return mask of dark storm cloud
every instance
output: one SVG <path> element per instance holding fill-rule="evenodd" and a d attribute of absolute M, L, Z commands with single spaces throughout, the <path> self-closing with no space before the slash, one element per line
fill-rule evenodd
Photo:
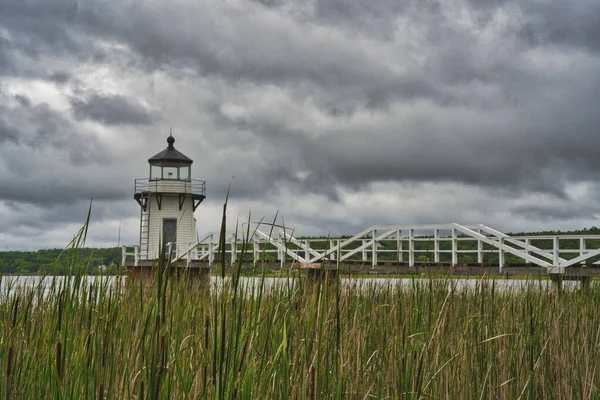
<path fill-rule="evenodd" d="M 0 71 L 4 74 L 8 73 L 12 66 L 11 57 L 9 48 L 9 44 L 7 40 L 0 35 Z"/>
<path fill-rule="evenodd" d="M 110 179 L 95 178 L 89 182 L 83 179 L 64 178 L 56 177 L 47 177 L 46 183 L 38 180 L 30 178 L 21 179 L 21 182 L 14 182 L 15 179 L 0 178 L 0 184 L 4 188 L 0 196 L 0 200 L 5 200 L 29 204 L 33 204 L 44 207 L 49 207 L 59 205 L 71 205 L 76 204 L 82 200 L 95 199 L 99 201 L 124 199 L 129 193 L 127 186 L 115 186 L 111 188 Z"/>
<path fill-rule="evenodd" d="M 593 1 L 586 1 L 573 4 L 561 2 L 555 2 L 548 6 L 543 6 L 536 4 L 533 6 L 524 6 L 526 12 L 530 17 L 530 22 L 524 27 L 535 37 L 542 42 L 547 41 L 568 46 L 581 46 L 595 52 L 600 52 L 600 3 Z"/>
<path fill-rule="evenodd" d="M 90 93 L 80 98 L 71 98 L 71 103 L 75 117 L 81 120 L 86 119 L 93 120 L 108 125 L 120 125 L 124 124 L 143 125 L 147 125 L 152 122 L 150 114 L 142 105 L 135 101 L 120 95 L 107 95 L 99 93 Z"/>
<path fill-rule="evenodd" d="M 24 95 L 16 95 L 16 106 L 3 105 L 0 98 L 0 167 L 4 166 L 5 170 L 0 177 L 0 201 L 19 202 L 44 206 L 69 203 L 94 197 L 100 200 L 122 198 L 125 194 L 125 188 L 114 184 L 114 179 L 104 174 L 99 166 L 110 160 L 107 149 L 96 139 L 75 126 L 60 113 L 45 104 L 32 105 L 30 100 Z"/>
<path fill-rule="evenodd" d="M 596 206 L 589 206 L 583 207 L 566 204 L 558 206 L 521 206 L 512 208 L 511 212 L 518 216 L 522 217 L 529 220 L 536 221 L 578 220 L 588 220 L 595 215 L 600 214 L 600 207 Z"/>
<path fill-rule="evenodd" d="M 71 74 L 65 71 L 57 71 L 49 75 L 48 79 L 58 84 L 64 84 L 70 81 L 71 79 Z"/>
<path fill-rule="evenodd" d="M 488 131 L 486 136 L 475 136 L 458 131 L 431 127 L 417 136 L 404 135 L 401 130 L 383 135 L 367 135 L 361 140 L 359 135 L 333 134 L 308 143 L 304 152 L 306 165 L 311 167 L 311 174 L 308 178 L 312 183 L 322 181 L 325 187 L 334 182 L 359 187 L 374 181 L 452 181 L 491 187 L 512 187 L 518 190 L 535 190 L 557 194 L 561 193 L 566 182 L 576 178 L 600 179 L 600 162 L 593 149 L 600 147 L 600 135 L 595 135 L 591 132 L 572 132 L 568 125 L 559 124 L 550 131 L 513 139 L 495 131 Z M 587 151 L 580 143 L 585 140 Z"/>
<path fill-rule="evenodd" d="M 0 31 L 0 47 L 8 57 L 18 54 L 24 54 L 35 59 L 48 55 L 68 53 L 76 54 L 85 51 L 85 46 L 69 28 L 73 19 L 73 14 L 75 2 L 55 0 L 26 3 L 20 1 L 8 0 L 0 3 L 0 26 L 11 34 L 7 37 L 2 37 Z M 31 72 L 13 68 L 12 73 L 19 74 Z"/>
<path fill-rule="evenodd" d="M 492 10 L 513 8 L 511 11 L 518 10 L 522 21 L 518 35 L 528 44 L 532 46 L 540 46 L 556 44 L 568 47 L 580 47 L 596 52 L 600 51 L 600 4 L 596 1 L 591 0 L 579 1 L 574 3 L 555 1 L 546 2 L 503 0 L 469 0 L 470 5 L 480 12 L 488 12 Z"/>
<path fill-rule="evenodd" d="M 96 38 L 88 36 L 79 22 L 79 6 L 82 2 L 69 0 L 36 0 L 29 2 L 15 0 L 0 1 L 0 76 L 39 79 L 45 79 L 58 84 L 66 84 L 71 77 L 71 73 L 62 69 L 57 70 L 51 65 L 44 63 L 49 58 L 58 58 L 69 59 L 71 66 L 80 66 L 86 63 L 96 63 L 114 56 L 111 51 L 98 45 Z"/>
<path fill-rule="evenodd" d="M 7 125 L 4 121 L 0 119 L 0 143 L 8 141 L 13 143 L 17 143 L 19 138 L 19 133 L 17 130 L 12 127 Z"/>
<path fill-rule="evenodd" d="M 383 0 L 379 1 L 357 0 L 318 0 L 311 3 L 312 7 L 301 7 L 299 2 L 284 0 L 255 0 L 267 7 L 276 9 L 295 8 L 303 9 L 301 14 L 303 18 L 314 20 L 320 24 L 337 26 L 342 28 L 351 35 L 365 35 L 384 40 L 391 40 L 396 32 L 396 20 L 398 16 L 408 13 L 412 10 L 426 10 L 429 15 L 436 15 L 439 7 L 438 2 L 426 0 L 412 1 L 405 1 Z"/>
<path fill-rule="evenodd" d="M 266 28 L 260 28 L 251 17 L 247 19 L 220 10 L 220 17 L 238 18 L 240 23 L 228 26 L 227 36 L 212 20 L 200 13 L 206 9 L 192 6 L 188 9 L 156 4 L 150 4 L 135 11 L 118 7 L 114 4 L 98 2 L 74 8 L 71 2 L 55 2 L 54 8 L 38 4 L 38 13 L 44 13 L 44 23 L 36 28 L 37 35 L 28 41 L 36 44 L 31 51 L 74 52 L 80 57 L 92 57 L 94 52 L 103 53 L 86 38 L 94 36 L 126 45 L 144 59 L 139 65 L 156 69 L 184 66 L 197 68 L 200 74 L 220 76 L 233 82 L 248 81 L 285 86 L 316 99 L 333 113 L 347 114 L 358 108 L 373 108 L 386 107 L 391 101 L 424 98 L 445 103 L 463 101 L 455 97 L 452 90 L 445 90 L 435 76 L 425 77 L 421 73 L 397 72 L 376 58 L 369 59 L 368 50 L 349 46 L 347 42 L 323 42 L 319 36 L 302 38 L 300 28 L 288 30 L 274 22 L 272 29 L 281 33 L 275 35 Z M 347 3 L 335 2 L 317 2 L 310 18 L 322 23 L 333 22 L 344 24 L 356 31 L 361 21 L 371 21 L 371 31 L 378 32 L 395 25 L 395 18 L 406 8 L 394 2 L 374 2 L 358 1 Z M 440 49 L 449 48 L 448 55 L 455 57 L 457 47 L 472 38 L 458 37 L 451 26 L 443 29 L 444 24 L 436 24 L 425 29 L 429 37 L 438 37 Z M 465 71 L 473 70 L 469 58 L 459 57 L 451 62 L 445 57 L 439 61 L 448 77 L 465 75 Z M 437 18 L 436 2 L 426 7 L 412 5 L 411 14 L 426 19 Z M 11 4 L 6 13 L 13 12 L 29 21 L 34 18 L 36 8 Z M 399 53 L 409 50 L 403 47 L 389 49 Z M 181 29 L 193 25 L 196 29 Z M 430 67 L 435 73 L 436 64 Z"/>
<path fill-rule="evenodd" d="M 3 106 L 0 101 L 0 125 L 15 142 L 23 146 L 34 148 L 51 148 L 72 153 L 77 152 L 82 153 L 85 159 L 90 162 L 96 162 L 102 159 L 102 149 L 93 138 L 87 138 L 77 133 L 77 128 L 60 113 L 54 110 L 47 104 L 32 105 L 28 97 L 21 94 L 14 96 L 18 103 L 18 107 Z"/>
<path fill-rule="evenodd" d="M 390 0 L 385 0 L 374 2 L 359 0 L 353 0 L 349 1 L 341 0 L 319 0 L 315 2 L 314 16 L 316 20 L 326 21 L 332 24 L 337 24 L 342 23 L 355 29 L 364 26 L 371 26 L 371 30 L 379 34 L 383 31 L 394 31 L 393 22 L 394 18 L 409 7 L 411 2 L 401 2 Z"/>
<path fill-rule="evenodd" d="M 461 106 L 484 114 L 507 113 L 511 119 L 508 126 L 499 118 L 494 126 L 479 123 L 477 114 L 468 115 L 472 120 L 463 124 L 456 120 L 449 120 L 446 126 L 426 125 L 398 126 L 396 130 L 373 132 L 353 130 L 347 132 L 323 131 L 317 140 L 309 139 L 308 132 L 292 132 L 284 126 L 273 125 L 268 116 L 220 123 L 250 131 L 263 140 L 262 145 L 270 149 L 270 141 L 278 142 L 284 151 L 294 148 L 283 163 L 272 163 L 268 171 L 309 191 L 327 193 L 336 199 L 335 185 L 367 186 L 374 181 L 406 181 L 416 180 L 461 182 L 489 187 L 511 187 L 515 190 L 535 190 L 563 196 L 565 181 L 581 175 L 597 180 L 598 159 L 587 150 L 596 145 L 598 135 L 593 134 L 599 118 L 580 110 L 598 103 L 598 91 L 593 88 L 576 87 L 586 81 L 597 82 L 600 76 L 592 70 L 588 76 L 557 76 L 529 67 L 521 52 L 526 52 L 532 43 L 522 43 L 522 30 L 528 28 L 528 17 L 521 26 L 518 20 L 510 20 L 507 29 L 499 33 L 512 49 L 506 53 L 495 51 L 494 42 L 482 48 L 477 31 L 466 32 L 441 13 L 438 3 L 432 2 L 428 7 L 412 8 L 411 15 L 423 20 L 438 19 L 439 24 L 421 28 L 430 45 L 437 46 L 422 69 L 409 68 L 403 73 L 394 72 L 385 65 L 353 49 L 340 48 L 317 55 L 293 42 L 290 51 L 283 50 L 286 38 L 269 38 L 269 48 L 258 42 L 239 49 L 244 40 L 233 27 L 234 41 L 212 47 L 207 45 L 204 35 L 191 46 L 192 33 L 169 30 L 160 35 L 156 32 L 172 14 L 156 24 L 147 23 L 131 37 L 118 36 L 144 56 L 163 63 L 161 56 L 168 55 L 173 63 L 197 64 L 202 74 L 218 75 L 233 82 L 245 80 L 282 86 L 303 97 L 314 99 L 330 116 L 346 118 L 365 108 L 380 112 L 391 112 L 388 105 L 400 102 L 430 101 L 438 107 L 431 108 L 431 120 L 440 119 L 436 113 L 444 109 L 461 111 Z M 358 2 L 344 3 L 317 3 L 310 18 L 328 24 L 360 27 L 359 16 L 383 23 L 382 30 L 394 25 L 396 17 L 404 11 L 401 7 Z M 542 97 L 545 90 L 554 90 L 565 99 L 555 104 Z M 476 17 L 476 23 L 485 29 L 494 15 Z M 476 89 L 478 85 L 497 92 L 495 96 L 477 95 Z M 299 164 L 309 172 L 305 178 L 297 178 L 294 173 Z M 285 15 L 285 3 L 267 4 Z M 503 7 L 503 3 L 488 3 L 494 13 Z M 141 38 L 161 37 L 156 46 Z M 219 33 L 209 31 L 208 36 L 220 41 Z M 332 50 L 325 45 L 315 45 L 319 50 Z M 575 27 L 574 22 L 565 19 L 564 24 Z M 365 27 L 368 37 L 377 37 Z M 260 174 L 265 183 L 267 174 Z"/>
<path fill-rule="evenodd" d="M 91 216 L 92 220 L 100 220 L 108 218 L 123 217 L 127 215 L 128 204 L 126 202 L 108 201 L 104 201 L 98 198 L 77 200 L 73 202 L 56 204 L 48 204 L 43 208 L 37 208 L 21 202 L 11 202 L 12 219 L 12 223 L 21 227 L 37 229 L 42 228 L 50 228 L 53 224 L 68 223 L 72 223 L 83 224 L 91 205 Z M 38 212 L 43 210 L 48 211 L 47 216 L 43 219 L 33 219 L 27 214 L 33 211 Z"/>
<path fill-rule="evenodd" d="M 66 20 L 65 13 L 52 15 L 56 24 L 66 24 L 71 31 L 79 33 L 83 38 L 95 36 L 104 40 L 125 45 L 141 58 L 130 65 L 152 70 L 171 70 L 179 68 L 195 68 L 200 75 L 220 77 L 235 84 L 248 81 L 263 84 L 274 84 L 289 88 L 305 96 L 314 97 L 332 110 L 351 110 L 357 107 L 377 108 L 397 99 L 408 99 L 423 97 L 444 101 L 452 97 L 450 93 L 441 93 L 433 83 L 415 75 L 400 74 L 378 59 L 368 59 L 368 48 L 351 47 L 343 36 L 333 41 L 323 40 L 322 33 L 304 38 L 301 26 L 290 29 L 284 19 L 271 21 L 274 32 L 268 27 L 261 28 L 259 19 L 253 15 L 248 17 L 225 11 L 223 6 L 217 6 L 216 17 L 238 19 L 224 31 L 212 20 L 205 6 L 184 8 L 173 7 L 161 4 L 150 4 L 134 11 L 120 8 L 114 4 L 100 2 L 80 7 L 73 20 Z M 90 46 L 80 53 L 89 57 L 94 46 Z M 376 14 L 383 18 L 385 7 L 380 5 Z M 102 53 L 107 50 L 97 48 L 93 51 Z"/>
<path fill-rule="evenodd" d="M 29 107 L 31 106 L 31 102 L 29 98 L 25 95 L 21 94 L 18 94 L 14 96 L 18 103 L 23 107 Z"/>
<path fill-rule="evenodd" d="M 278 173 L 282 180 L 295 184 L 301 190 L 324 194 L 337 200 L 336 187 L 345 186 L 361 189 L 376 181 L 440 181 L 464 183 L 486 187 L 507 188 L 517 192 L 538 191 L 564 197 L 564 185 L 571 180 L 584 179 L 600 179 L 600 162 L 595 152 L 600 145 L 600 137 L 597 133 L 600 125 L 600 116 L 593 111 L 598 102 L 596 84 L 576 81 L 586 87 L 579 90 L 577 86 L 565 94 L 565 98 L 573 98 L 573 103 L 580 104 L 576 110 L 565 108 L 563 101 L 555 106 L 551 104 L 520 109 L 507 107 L 498 110 L 498 117 L 493 111 L 480 112 L 463 107 L 451 107 L 445 111 L 432 106 L 429 113 L 436 118 L 424 116 L 399 121 L 397 125 L 380 127 L 377 131 L 365 131 L 355 128 L 319 132 L 315 138 L 310 138 L 312 132 L 291 129 L 283 123 L 275 122 L 270 116 L 231 119 L 215 110 L 215 120 L 227 130 L 252 132 L 269 154 L 286 154 L 281 160 L 270 163 L 270 168 Z M 309 173 L 300 179 L 295 172 L 301 170 Z M 535 115 L 541 112 L 547 115 Z"/>

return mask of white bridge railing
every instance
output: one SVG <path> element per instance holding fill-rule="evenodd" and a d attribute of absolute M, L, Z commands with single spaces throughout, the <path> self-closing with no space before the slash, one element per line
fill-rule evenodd
<path fill-rule="evenodd" d="M 453 265 L 466 263 L 491 264 L 492 258 L 500 269 L 507 265 L 506 258 L 508 253 L 525 263 L 546 268 L 549 273 L 564 273 L 566 268 L 589 263 L 600 264 L 600 235 L 510 236 L 481 224 L 473 225 L 463 225 L 453 223 L 437 225 L 373 226 L 348 238 L 298 239 L 291 235 L 292 230 L 271 229 L 266 233 L 258 228 L 252 231 L 249 241 L 239 237 L 234 233 L 227 233 L 224 252 L 232 264 L 242 256 L 243 243 L 248 251 L 245 256 L 255 263 L 261 259 L 278 260 L 283 267 L 284 262 L 291 261 L 305 266 L 326 261 L 338 265 L 347 262 L 369 263 L 374 267 L 380 262 L 406 263 L 410 266 L 425 263 L 443 263 Z M 198 242 L 198 259 L 213 265 L 219 256 L 219 233 L 209 233 Z M 561 246 L 566 240 L 577 241 L 577 246 Z M 551 242 L 551 246 L 540 246 L 540 242 Z M 469 246 L 459 246 L 462 241 L 469 242 Z"/>
<path fill-rule="evenodd" d="M 185 261 L 188 267 L 192 261 L 198 261 L 198 245 L 193 243 L 188 243 L 183 245 L 172 242 L 166 243 L 165 254 L 170 255 L 171 261 Z M 142 251 L 139 245 L 133 246 L 121 246 L 122 251 L 121 260 L 121 265 L 128 265 L 139 266 L 141 261 L 154 261 L 154 258 L 146 251 Z M 130 259 L 132 263 L 127 263 Z"/>

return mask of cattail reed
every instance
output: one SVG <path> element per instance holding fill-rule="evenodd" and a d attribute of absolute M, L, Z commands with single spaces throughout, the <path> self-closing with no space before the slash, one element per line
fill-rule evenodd
<path fill-rule="evenodd" d="M 59 341 L 56 345 L 56 349 L 55 353 L 56 359 L 56 369 L 59 379 L 62 379 L 63 375 L 62 354 L 62 345 Z"/>
<path fill-rule="evenodd" d="M 56 329 L 58 333 L 59 331 L 60 333 L 62 325 L 63 307 L 63 299 L 64 291 L 63 289 L 60 293 L 58 301 L 58 312 Z"/>
<path fill-rule="evenodd" d="M 309 369 L 309 377 L 308 396 L 309 400 L 313 400 L 317 397 L 315 397 L 316 384 L 315 369 L 313 365 L 311 365 Z"/>
<path fill-rule="evenodd" d="M 13 354 L 13 349 L 11 345 L 8 350 L 8 352 L 6 362 L 5 375 L 7 378 L 11 376 L 11 370 Z"/>
<path fill-rule="evenodd" d="M 13 310 L 12 327 L 15 328 L 17 320 L 17 315 L 20 298 L 20 296 L 17 296 L 14 305 Z"/>

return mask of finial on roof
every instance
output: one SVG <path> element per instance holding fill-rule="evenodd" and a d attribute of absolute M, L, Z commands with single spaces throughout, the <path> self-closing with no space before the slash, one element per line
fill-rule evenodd
<path fill-rule="evenodd" d="M 168 138 L 167 139 L 168 146 L 169 148 L 173 148 L 173 145 L 175 141 L 174 137 L 172 135 L 172 128 L 171 126 L 170 133 L 170 134 Z"/>

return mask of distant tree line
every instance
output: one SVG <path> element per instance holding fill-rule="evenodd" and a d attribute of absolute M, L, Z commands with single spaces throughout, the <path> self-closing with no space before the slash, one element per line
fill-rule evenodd
<path fill-rule="evenodd" d="M 0 252 L 0 273 L 5 274 L 41 274 L 61 275 L 71 273 L 78 271 L 88 274 L 113 274 L 122 273 L 124 269 L 120 266 L 121 258 L 121 248 L 114 247 L 112 248 L 82 248 L 69 251 L 69 249 L 47 249 L 36 251 L 6 251 Z"/>

